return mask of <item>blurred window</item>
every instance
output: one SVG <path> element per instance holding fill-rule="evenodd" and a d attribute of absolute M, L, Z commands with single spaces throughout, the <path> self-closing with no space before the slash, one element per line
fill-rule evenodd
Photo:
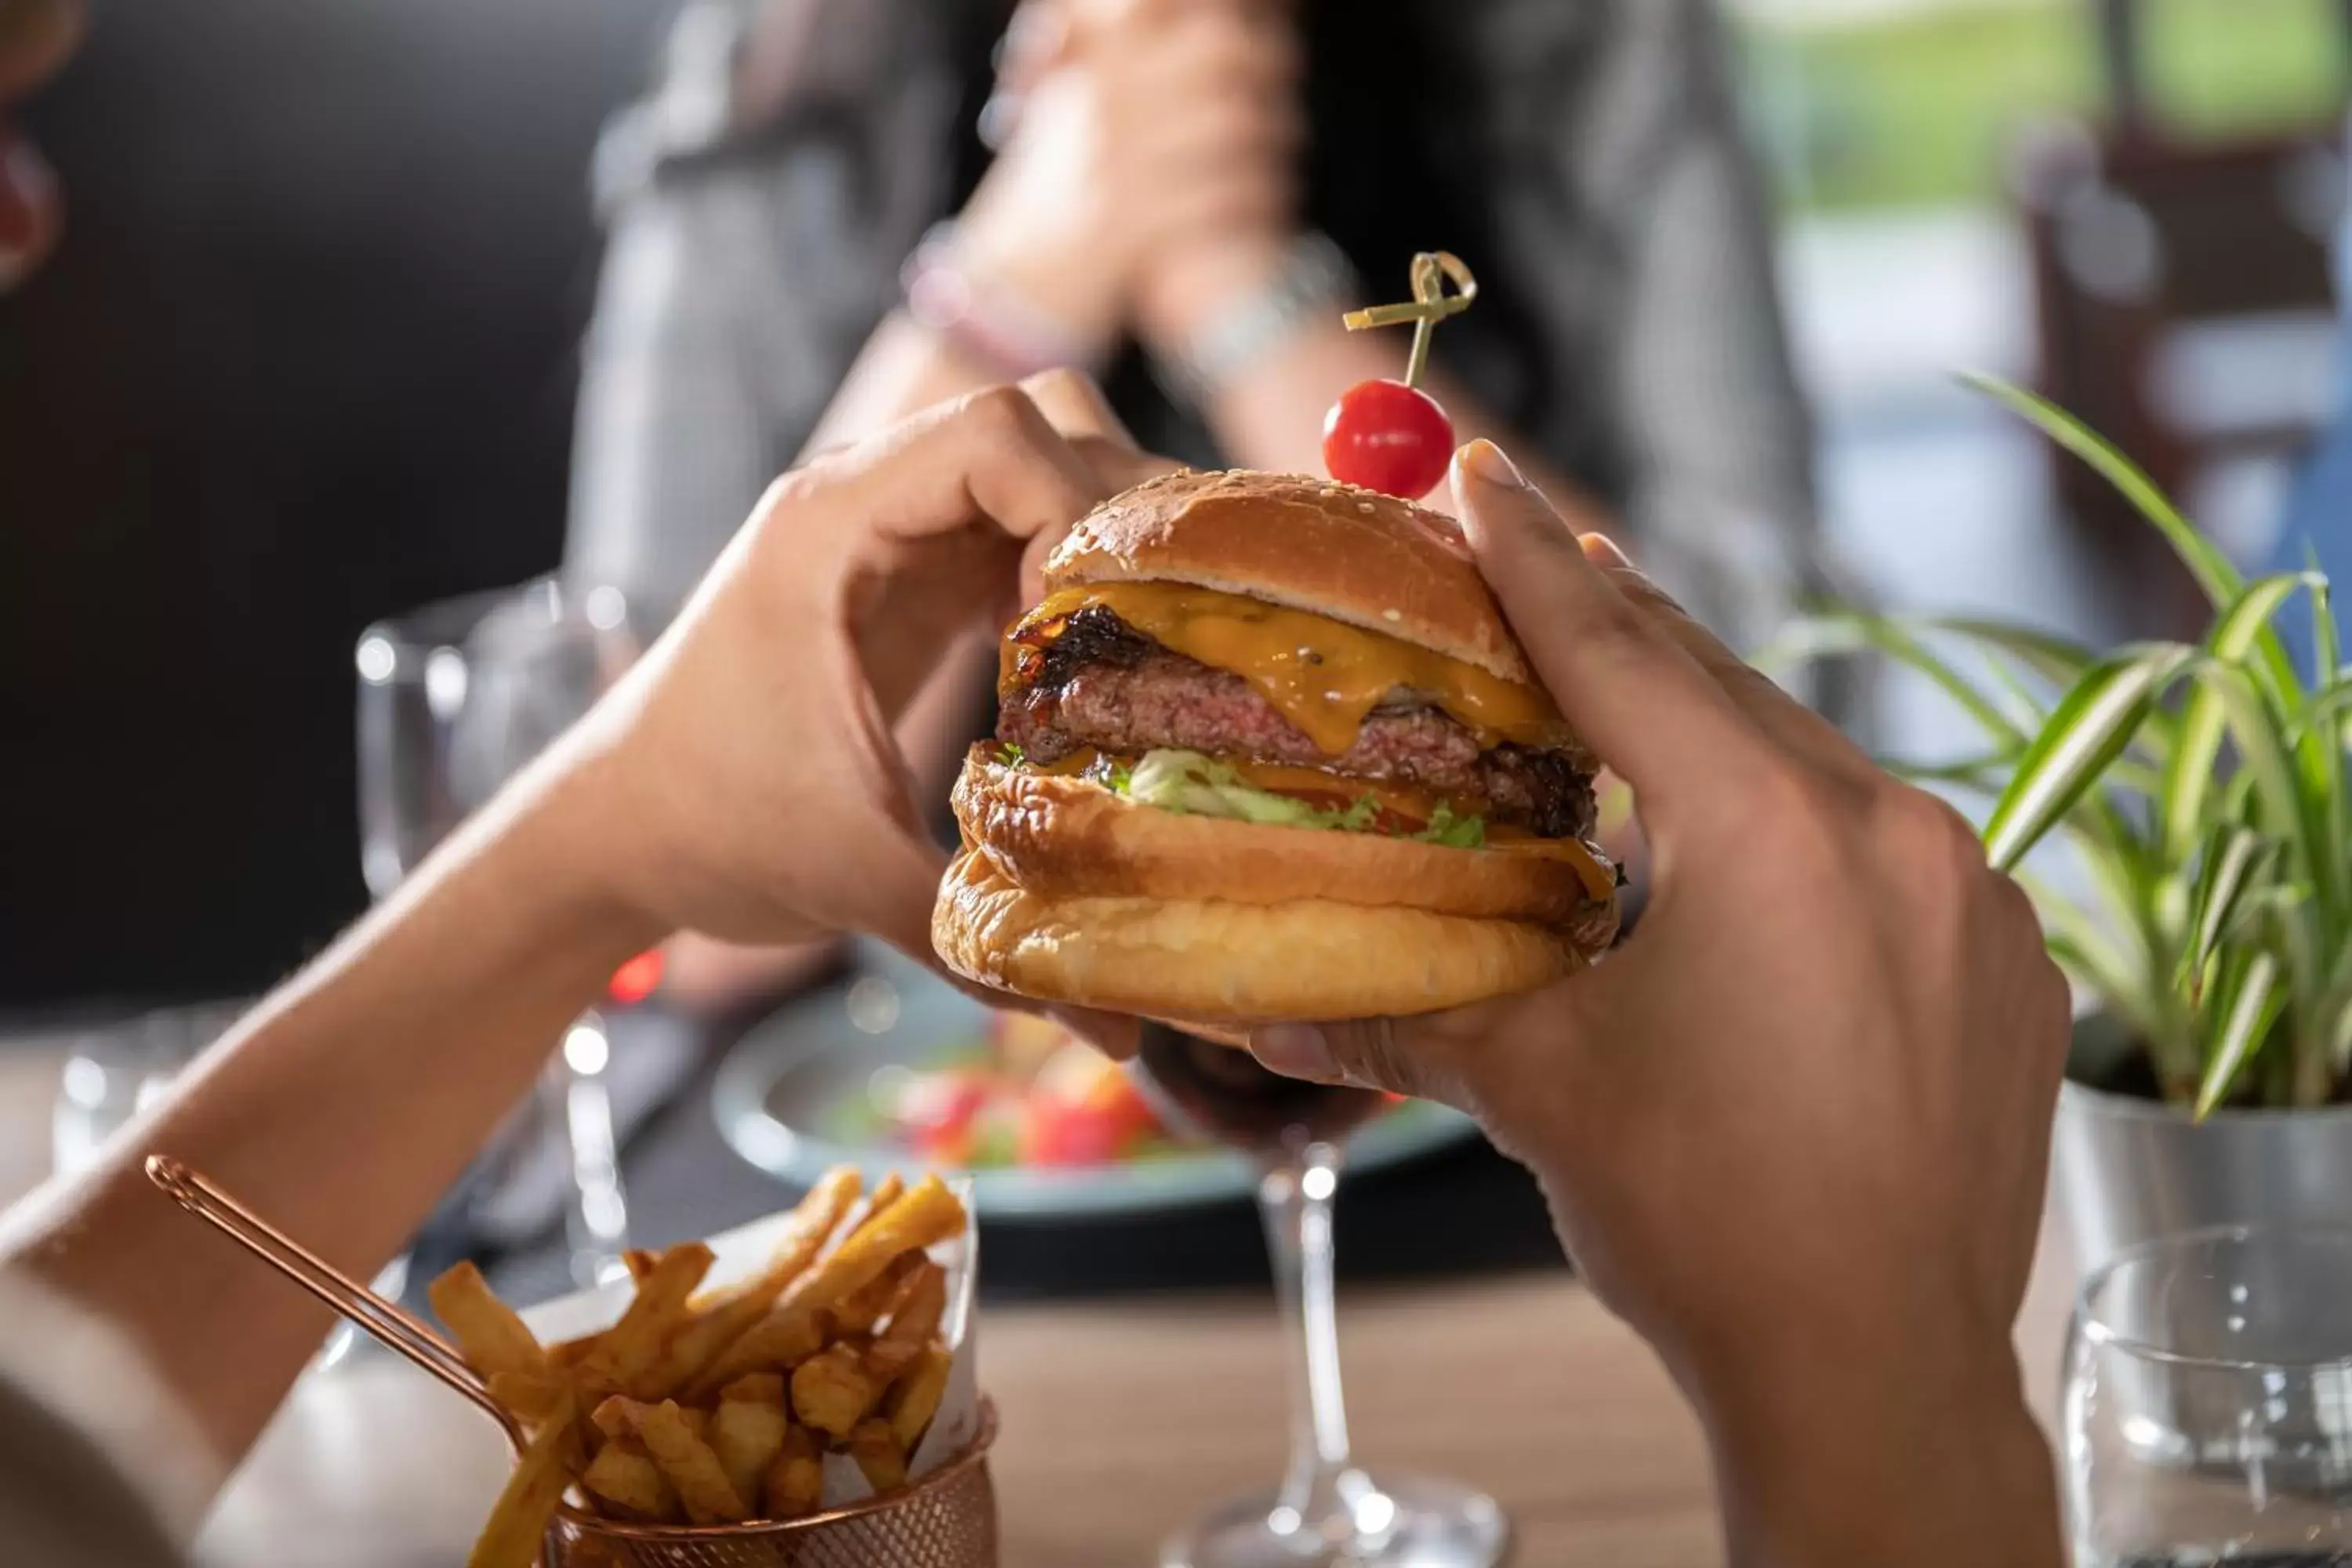
<path fill-rule="evenodd" d="M 2039 119 L 2095 117 L 2108 105 L 2099 0 L 1729 0 L 1746 58 L 1754 104 L 1787 206 L 1803 212 L 1998 202 L 2002 197 L 2008 151 L 2020 127 Z M 2195 142 L 2306 128 L 2342 111 L 2347 91 L 2344 0 L 2130 0 L 2138 33 L 2137 70 L 2150 129 Z"/>

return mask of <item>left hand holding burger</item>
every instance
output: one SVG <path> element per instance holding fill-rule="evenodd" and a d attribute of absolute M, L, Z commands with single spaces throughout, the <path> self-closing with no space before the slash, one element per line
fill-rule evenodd
<path fill-rule="evenodd" d="M 923 824 L 888 726 L 955 637 L 1007 618 L 1044 551 L 1101 499 L 1167 466 L 1136 453 L 1090 384 L 1055 372 L 1022 389 L 994 388 L 932 411 L 871 440 L 821 457 L 774 485 L 668 632 L 567 742 L 583 842 L 598 843 L 613 895 L 661 928 L 691 930 L 732 942 L 782 943 L 831 930 L 864 930 L 925 954 L 929 915 L 944 860 Z"/>

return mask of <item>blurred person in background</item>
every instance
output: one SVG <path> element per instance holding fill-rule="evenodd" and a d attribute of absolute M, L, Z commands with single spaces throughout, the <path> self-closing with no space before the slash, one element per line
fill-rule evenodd
<path fill-rule="evenodd" d="M 1324 411 L 1354 383 L 1402 374 L 1402 332 L 1347 333 L 1344 309 L 1405 297 L 1412 254 L 1448 248 L 1478 274 L 1480 302 L 1436 333 L 1430 384 L 1463 437 L 1503 439 L 1584 524 L 1620 531 L 1699 616 L 1738 645 L 1764 634 L 1812 573 L 1809 435 L 1777 315 L 1761 192 L 1746 151 L 1712 0 L 1494 0 L 1471 7 L 1429 0 L 695 0 L 677 21 L 656 93 L 609 133 L 599 158 L 612 232 L 578 423 L 569 570 L 668 603 L 705 567 L 771 474 L 801 452 L 856 439 L 943 396 L 1059 364 L 1096 370 L 1145 445 L 1196 464 L 1319 473 Z M 908 720 L 907 753 L 934 800 L 984 719 L 989 653 L 978 643 L 950 661 Z M 672 993 L 729 994 L 784 973 L 764 961 L 688 949 L 673 959 Z"/>

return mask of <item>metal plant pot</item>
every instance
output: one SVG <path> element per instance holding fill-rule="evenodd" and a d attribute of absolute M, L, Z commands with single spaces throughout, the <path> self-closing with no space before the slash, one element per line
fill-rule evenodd
<path fill-rule="evenodd" d="M 2352 1106 L 2297 1110 L 2222 1110 L 2199 1124 L 2187 1110 L 2155 1100 L 2093 1089 L 2134 1046 L 2108 1018 L 2094 1016 L 2077 1022 L 2074 1058 L 2058 1105 L 2053 1150 L 2054 1183 L 2086 1278 L 2122 1254 L 2152 1242 L 2223 1226 L 2352 1226 Z M 2191 1378 L 2158 1361 L 2113 1369 L 2105 1394 L 2139 1463 L 2233 1475 L 2244 1466 L 2243 1455 L 2195 1440 L 2192 1435 L 2228 1431 L 2243 1411 L 2243 1393 L 2221 1372 Z M 2326 1457 L 2326 1462 L 2307 1471 L 2290 1453 L 2274 1454 L 2263 1464 L 2268 1484 L 2282 1491 L 2326 1493 L 2341 1485 L 2340 1457 L 2352 1449 L 2352 1410 L 2302 1402 L 2294 1410 L 2282 1395 L 2269 1408 L 2273 1439 L 2302 1432 L 2294 1451 Z M 2171 1329 L 2189 1340 L 2225 1343 L 2227 1322 L 2200 1326 L 2176 1317 Z M 2277 1279 L 2256 1282 L 2269 1298 L 2293 1300 L 2320 1282 Z"/>
<path fill-rule="evenodd" d="M 2352 1224 L 2352 1106 L 2303 1110 L 2218 1110 L 2200 1125 L 2182 1108 L 2087 1087 L 2083 1077 L 2100 1078 L 2123 1048 L 2112 1022 L 2095 1015 L 2077 1025 L 2075 1057 L 2058 1107 L 2053 1157 L 2056 1187 L 2086 1273 L 2133 1246 L 2183 1232 L 2237 1223 Z"/>

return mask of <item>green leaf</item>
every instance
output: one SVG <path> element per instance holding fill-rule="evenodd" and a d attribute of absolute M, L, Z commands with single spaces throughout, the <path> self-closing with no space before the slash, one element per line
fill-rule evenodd
<path fill-rule="evenodd" d="M 2048 438 L 2082 459 L 2134 505 L 2164 536 L 2218 610 L 2226 606 L 2243 590 L 2241 575 L 2223 555 L 2173 504 L 2148 475 L 2107 441 L 2066 411 L 2037 395 L 1999 378 L 1979 373 L 1962 373 L 1962 384 L 2000 404 L 2039 428 Z"/>
<path fill-rule="evenodd" d="M 1016 768 L 1022 765 L 1026 756 L 1023 747 L 1013 742 L 1002 742 L 999 748 L 998 760 L 1003 766 Z"/>
<path fill-rule="evenodd" d="M 2205 971 L 2242 900 L 2276 846 L 2242 824 L 2219 824 L 2208 837 L 2201 858 L 2189 917 L 2187 935 L 2175 978 L 2175 984 L 2186 987 L 2193 1003 L 2201 993 Z"/>
<path fill-rule="evenodd" d="M 2061 688 L 2074 683 L 2098 658 L 2097 651 L 2088 646 L 2057 635 L 2006 623 L 1966 616 L 1934 616 L 1918 623 L 1926 629 L 1948 633 L 2009 655 L 2025 667 Z"/>
<path fill-rule="evenodd" d="M 2217 695 L 2200 686 L 2191 697 L 2179 727 L 2162 795 L 2163 842 L 2168 856 L 2183 859 L 2197 841 L 2202 826 L 2205 801 L 2215 773 L 2225 727 L 2221 703 Z M 2302 574 L 2281 574 L 2259 579 L 2241 593 L 2218 619 L 2202 645 L 2213 659 L 2242 665 L 2279 609 L 2296 590 L 2313 581 Z"/>
<path fill-rule="evenodd" d="M 2048 438 L 2083 460 L 2114 487 L 2161 533 L 2218 611 L 2225 610 L 2243 591 L 2242 576 L 2216 546 L 2180 512 L 2148 475 L 2107 441 L 2067 412 L 2037 395 L 1990 375 L 1966 372 L 1960 378 L 1963 384 L 2003 405 L 2042 430 Z M 2257 637 L 2267 685 L 2284 692 L 2297 685 L 2292 663 L 2275 633 L 2266 628 Z"/>
<path fill-rule="evenodd" d="M 1758 668 L 1771 672 L 1830 655 L 1874 648 L 1927 678 L 1961 707 L 1995 742 L 2021 746 L 2027 739 L 2023 731 L 1978 684 L 1928 647 L 1903 624 L 1885 616 L 1842 611 L 1813 615 L 1791 623 L 1752 658 Z"/>
<path fill-rule="evenodd" d="M 2325 824 L 2314 821 L 2312 806 L 2302 787 L 2302 778 L 2275 714 L 2251 677 L 2242 667 L 2206 661 L 2196 672 L 2200 685 L 2220 698 L 2242 767 L 2250 775 L 2261 822 L 2291 849 L 2294 866 L 2311 877 L 2324 907 L 2339 908 L 2336 899 L 2342 879 L 2345 845 L 2324 842 Z M 2298 992 L 2311 995 L 2314 979 L 2298 965 Z"/>
<path fill-rule="evenodd" d="M 2322 843 L 2345 847 L 2343 853 L 2352 854 L 2352 810 L 2347 810 L 2347 784 L 2345 751 L 2340 727 L 2324 721 L 2315 723 L 2305 718 L 2300 738 L 2291 738 L 2307 789 L 2316 797 L 2315 810 Z M 2330 585 L 2307 546 L 2306 554 L 2311 563 L 2305 577 L 2310 582 L 2316 688 L 2324 694 L 2339 683 L 2336 672 L 2339 652 Z M 2338 906 L 2332 924 L 2338 940 L 2352 940 L 2345 917 L 2352 917 L 2352 910 Z M 2305 712 L 2325 700 L 2324 695 L 2306 707 Z"/>
<path fill-rule="evenodd" d="M 2285 1001 L 2277 989 L 2278 960 L 2269 952 L 2260 952 L 2236 976 L 2223 1002 L 2220 1024 L 2211 1040 L 2205 1074 L 2198 1092 L 2194 1114 L 2201 1121 L 2225 1099 L 2250 1057 L 2266 1038 Z"/>
<path fill-rule="evenodd" d="M 2032 742 L 1984 831 L 1993 865 L 2006 871 L 2082 799 L 2125 748 L 2162 689 L 2193 658 L 2193 650 L 2172 643 L 2132 647 L 2096 662 L 2063 698 L 2039 735 Z"/>

